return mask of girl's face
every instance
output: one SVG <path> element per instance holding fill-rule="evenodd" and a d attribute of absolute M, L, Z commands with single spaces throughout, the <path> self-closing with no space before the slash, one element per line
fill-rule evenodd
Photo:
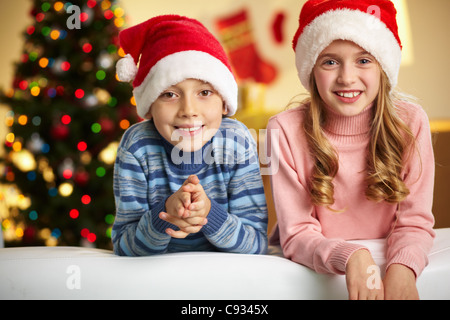
<path fill-rule="evenodd" d="M 351 41 L 340 40 L 336 40 L 323 50 L 319 56 L 313 71 L 318 91 L 325 104 L 342 115 L 349 116 L 357 115 L 374 101 L 379 91 L 381 75 L 381 70 L 375 58 L 363 49 Z"/>
<path fill-rule="evenodd" d="M 222 116 L 227 114 L 222 98 L 210 84 L 199 80 L 192 79 L 188 79 L 166 89 L 157 99 L 152 105 L 149 112 L 146 117 L 153 120 L 156 128 L 163 138 L 164 138 L 173 145 L 186 152 L 192 152 L 200 149 L 215 135 L 221 124 Z"/>

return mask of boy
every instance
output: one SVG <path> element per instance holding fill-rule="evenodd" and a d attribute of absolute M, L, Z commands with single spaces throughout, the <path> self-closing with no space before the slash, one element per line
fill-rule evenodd
<path fill-rule="evenodd" d="M 123 31 L 119 35 L 121 45 L 127 55 L 116 64 L 120 81 L 133 81 L 138 116 L 148 120 L 132 126 L 124 135 L 119 147 L 115 166 L 114 189 L 116 204 L 116 217 L 112 232 L 112 238 L 115 254 L 134 256 L 158 254 L 168 252 L 213 250 L 242 253 L 265 254 L 267 249 L 267 210 L 257 156 L 256 145 L 246 127 L 237 121 L 223 117 L 234 115 L 237 107 L 237 85 L 223 48 L 209 31 L 196 20 L 174 15 L 156 17 Z"/>

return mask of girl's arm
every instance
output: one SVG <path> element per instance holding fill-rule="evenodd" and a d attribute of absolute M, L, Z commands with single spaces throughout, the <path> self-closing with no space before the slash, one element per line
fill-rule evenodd
<path fill-rule="evenodd" d="M 433 230 L 434 220 L 432 212 L 435 166 L 434 157 L 428 117 L 420 106 L 408 105 L 410 114 L 414 114 L 414 118 L 409 125 L 416 137 L 416 146 L 404 167 L 404 180 L 410 191 L 410 193 L 406 200 L 400 203 L 397 212 L 397 220 L 388 239 L 387 262 L 386 268 L 388 269 L 392 264 L 400 264 L 410 268 L 414 273 L 417 278 L 428 263 L 428 253 L 430 252 L 435 234 Z"/>

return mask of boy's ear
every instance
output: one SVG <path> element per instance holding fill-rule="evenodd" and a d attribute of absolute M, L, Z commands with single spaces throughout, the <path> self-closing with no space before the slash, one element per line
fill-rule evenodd
<path fill-rule="evenodd" d="M 151 108 L 151 106 L 145 116 L 145 119 L 150 120 L 152 119 Z"/>
<path fill-rule="evenodd" d="M 223 111 L 222 113 L 225 117 L 228 113 L 228 108 L 224 100 L 223 105 Z"/>

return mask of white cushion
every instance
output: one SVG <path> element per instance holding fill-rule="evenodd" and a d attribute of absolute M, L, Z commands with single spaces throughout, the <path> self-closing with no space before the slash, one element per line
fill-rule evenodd
<path fill-rule="evenodd" d="M 211 252 L 197 252 L 168 254 L 146 257 L 120 257 L 106 250 L 76 247 L 22 247 L 0 249 L 0 299 L 175 299 L 237 300 L 308 299 L 348 299 L 344 276 L 318 274 L 307 268 L 282 257 L 279 248 L 272 247 L 269 255 L 262 256 Z M 437 229 L 437 238 L 429 258 L 430 262 L 418 280 L 417 285 L 421 299 L 450 299 L 450 229 Z M 384 252 L 385 244 L 383 240 L 358 241 L 368 246 L 379 266 L 384 263 Z"/>

